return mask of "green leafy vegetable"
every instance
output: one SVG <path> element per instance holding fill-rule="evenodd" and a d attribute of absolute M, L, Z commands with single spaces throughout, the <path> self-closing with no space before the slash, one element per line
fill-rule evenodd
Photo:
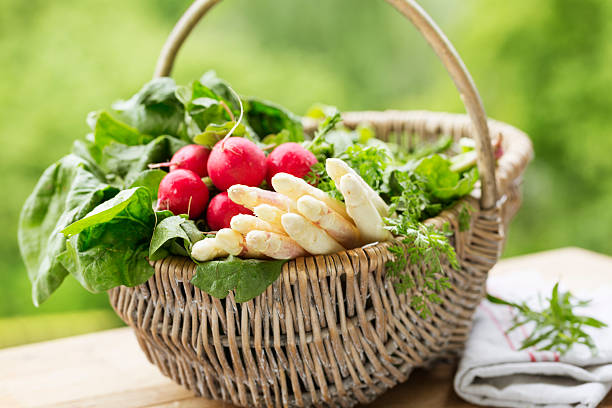
<path fill-rule="evenodd" d="M 97 118 L 95 119 L 94 138 L 95 144 L 101 149 L 103 148 L 112 142 L 116 142 L 131 146 L 136 145 L 145 144 L 151 141 L 154 137 L 143 134 L 134 128 L 114 118 L 107 111 L 102 111 L 97 114 Z"/>
<path fill-rule="evenodd" d="M 459 229 L 462 232 L 467 231 L 470 229 L 471 221 L 471 216 L 470 212 L 474 211 L 475 209 L 470 205 L 466 203 L 462 206 L 462 207 L 458 215 Z"/>
<path fill-rule="evenodd" d="M 281 132 L 285 132 L 287 141 L 292 142 L 302 142 L 304 139 L 302 126 L 300 118 L 281 107 L 270 102 L 253 98 L 248 98 L 245 104 L 245 111 L 246 119 L 249 125 L 257 134 L 261 138 L 271 134 L 277 134 Z"/>
<path fill-rule="evenodd" d="M 550 350 L 565 354 L 576 344 L 581 344 L 590 348 L 592 352 L 596 353 L 596 347 L 590 335 L 584 331 L 586 327 L 601 328 L 608 326 L 604 323 L 592 317 L 574 314 L 576 308 L 587 306 L 591 301 L 576 300 L 569 291 L 559 293 L 558 282 L 553 288 L 551 297 L 546 299 L 548 303 L 546 307 L 541 305 L 542 309 L 538 311 L 533 310 L 524 302 L 519 304 L 507 301 L 488 294 L 487 299 L 493 303 L 512 307 L 518 312 L 514 320 L 514 324 L 508 331 L 512 331 L 529 323 L 534 325 L 532 332 L 522 343 L 521 350 L 531 347 L 541 351 Z"/>
<path fill-rule="evenodd" d="M 235 112 L 239 112 L 240 108 L 240 103 L 235 93 L 227 82 L 219 78 L 213 70 L 210 70 L 203 74 L 199 81 L 203 85 L 211 90 L 223 100 L 227 102 L 232 110 Z"/>
<path fill-rule="evenodd" d="M 319 125 L 312 140 L 304 143 L 304 147 L 312 152 L 316 156 L 319 161 L 323 161 L 326 158 L 331 156 L 325 156 L 325 152 L 329 151 L 331 145 L 325 141 L 326 135 L 334 129 L 338 123 L 340 123 L 342 119 L 340 114 L 336 109 L 334 114 L 325 118 Z M 330 153 L 333 154 L 333 148 Z"/>
<path fill-rule="evenodd" d="M 184 216 L 170 216 L 159 221 L 153 233 L 150 244 L 149 253 L 149 260 L 154 261 L 163 258 L 171 254 L 177 255 L 190 256 L 192 244 L 204 238 L 204 233 L 199 230 L 193 221 L 189 220 Z"/>
<path fill-rule="evenodd" d="M 446 261 L 453 269 L 460 269 L 454 248 L 450 245 L 447 232 L 437 230 L 432 226 L 427 226 L 421 223 L 414 222 L 410 223 L 403 219 L 387 219 L 390 226 L 389 228 L 395 235 L 399 235 L 403 245 L 394 245 L 389 248 L 395 259 L 387 262 L 386 267 L 387 274 L 392 278 L 396 279 L 394 285 L 397 293 L 405 293 L 409 289 L 417 288 L 422 294 L 411 296 L 411 307 L 425 319 L 432 314 L 429 303 L 442 304 L 442 299 L 439 295 L 442 291 L 451 287 L 448 278 L 444 272 L 443 265 Z M 412 264 L 421 265 L 425 273 L 421 276 L 422 282 L 415 281 L 406 268 L 408 260 Z"/>
<path fill-rule="evenodd" d="M 236 124 L 233 120 L 222 124 L 209 124 L 206 128 L 204 132 L 194 137 L 194 142 L 198 144 L 212 148 L 215 144 L 226 136 Z M 246 135 L 246 127 L 241 123 L 235 129 L 232 135 L 238 137 Z"/>
<path fill-rule="evenodd" d="M 429 156 L 434 154 L 441 153 L 447 150 L 451 147 L 453 140 L 449 135 L 443 135 L 438 138 L 432 143 L 427 143 L 419 145 L 410 155 L 411 159 L 416 160 Z"/>
<path fill-rule="evenodd" d="M 177 87 L 173 79 L 166 77 L 154 79 L 148 83 L 136 94 L 128 100 L 113 103 L 113 109 L 125 123 L 135 128 L 141 133 L 154 136 L 169 135 L 186 138 L 186 133 L 184 121 L 184 107 L 175 94 Z"/>
<path fill-rule="evenodd" d="M 98 163 L 101 170 L 106 175 L 107 181 L 111 184 L 121 188 L 126 188 L 133 184 L 138 178 L 143 176 L 143 172 L 148 171 L 148 164 L 168 161 L 171 157 L 179 148 L 184 146 L 185 142 L 169 136 L 161 136 L 144 145 L 128 146 L 118 143 L 112 143 L 105 147 Z"/>
<path fill-rule="evenodd" d="M 60 285 L 68 272 L 58 259 L 59 254 L 66 250 L 65 237 L 59 232 L 75 221 L 80 219 L 98 205 L 116 195 L 119 190 L 103 182 L 95 176 L 88 162 L 74 155 L 68 155 L 48 168 L 43 174 L 32 193 L 28 198 L 21 212 L 18 237 L 20 250 L 25 263 L 32 286 L 33 303 L 38 306 L 48 298 Z"/>
<path fill-rule="evenodd" d="M 134 286 L 145 282 L 154 272 L 146 258 L 155 222 L 155 215 L 151 205 L 152 200 L 148 189 L 141 187 L 120 191 L 115 197 L 99 205 L 87 215 L 62 230 L 67 239 L 65 251 L 57 257 L 60 262 L 85 288 L 93 292 L 104 291 L 119 285 Z"/>
<path fill-rule="evenodd" d="M 158 193 L 159 185 L 161 181 L 167 173 L 161 170 L 157 169 L 152 169 L 148 170 L 145 170 L 138 174 L 131 182 L 128 188 L 140 187 L 144 187 L 148 189 L 152 197 L 157 197 Z"/>
<path fill-rule="evenodd" d="M 414 170 L 414 172 L 425 180 L 425 187 L 428 193 L 437 199 L 442 201 L 446 201 L 461 197 L 471 192 L 475 183 L 478 179 L 478 172 L 476 168 L 462 174 L 455 172 L 450 169 L 450 161 L 436 154 L 421 160 Z"/>
<path fill-rule="evenodd" d="M 266 261 L 251 259 L 242 259 L 231 256 L 225 259 L 206 262 L 198 265 L 196 273 L 192 279 L 193 284 L 207 293 L 217 298 L 225 298 L 228 294 L 230 290 L 235 290 L 235 298 L 237 302 L 245 302 L 252 299 L 260 294 L 271 284 L 277 279 L 280 274 L 282 267 L 287 261 Z"/>
<path fill-rule="evenodd" d="M 189 86 L 181 87 L 177 87 L 176 94 L 177 98 L 183 103 L 186 113 L 185 118 L 187 133 L 189 137 L 193 139 L 197 135 L 201 133 L 211 124 L 222 124 L 226 122 L 235 120 L 234 112 L 230 107 L 231 102 L 224 99 L 199 81 L 195 81 Z"/>

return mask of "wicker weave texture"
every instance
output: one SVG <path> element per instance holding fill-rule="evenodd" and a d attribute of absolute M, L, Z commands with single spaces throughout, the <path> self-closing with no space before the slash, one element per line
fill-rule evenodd
<path fill-rule="evenodd" d="M 225 400 L 239 406 L 350 406 L 371 401 L 390 387 L 407 380 L 412 369 L 454 354 L 462 349 L 470 329 L 473 312 L 483 297 L 487 273 L 497 261 L 503 247 L 508 222 L 520 205 L 519 187 L 522 173 L 532 155 L 531 143 L 523 133 L 508 125 L 490 120 L 490 133 L 503 135 L 504 156 L 499 160 L 496 175 L 500 199 L 493 209 L 481 210 L 477 194 L 466 198 L 428 222 L 440 226 L 447 222 L 454 233 L 451 239 L 462 268 L 458 271 L 444 267 L 453 287 L 442 294 L 443 304 L 431 306 L 434 315 L 424 320 L 410 308 L 410 296 L 419 292 L 418 288 L 399 296 L 385 275 L 385 262 L 390 259 L 387 242 L 330 255 L 299 258 L 286 263 L 279 279 L 257 298 L 245 303 L 236 303 L 231 293 L 225 300 L 214 299 L 189 282 L 195 271 L 195 264 L 186 258 L 171 257 L 154 263 L 155 274 L 147 283 L 133 288 L 117 287 L 109 291 L 110 302 L 120 317 L 135 330 L 139 343 L 149 359 L 166 375 L 203 397 Z M 426 139 L 448 134 L 457 138 L 471 135 L 468 116 L 439 113 L 386 111 L 348 113 L 343 118 L 348 127 L 369 122 L 380 138 L 395 140 L 408 147 L 414 140 L 400 135 L 413 134 Z M 459 231 L 458 214 L 466 201 L 474 208 L 469 230 Z M 408 269 L 417 282 L 422 282 L 421 265 L 409 265 Z"/>

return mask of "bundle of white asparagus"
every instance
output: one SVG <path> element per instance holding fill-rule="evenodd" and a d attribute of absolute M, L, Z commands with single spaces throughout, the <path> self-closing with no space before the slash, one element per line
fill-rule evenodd
<path fill-rule="evenodd" d="M 231 255 L 247 258 L 293 259 L 299 256 L 329 254 L 374 242 L 389 240 L 393 236 L 384 227 L 383 217 L 388 216 L 389 208 L 377 193 L 347 164 L 339 159 L 331 158 L 326 160 L 326 170 L 343 196 L 345 202 L 333 198 L 323 191 L 309 184 L 302 179 L 286 173 L 278 173 L 271 180 L 274 191 L 240 185 L 234 185 L 228 189 L 229 199 L 253 211 L 255 215 L 238 214 L 231 219 L 231 228 L 220 229 L 214 237 L 209 237 L 195 243 L 192 249 L 192 257 L 200 262 Z"/>

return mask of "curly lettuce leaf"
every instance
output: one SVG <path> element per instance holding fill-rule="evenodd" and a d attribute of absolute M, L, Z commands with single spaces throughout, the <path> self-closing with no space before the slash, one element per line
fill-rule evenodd
<path fill-rule="evenodd" d="M 453 199 L 461 197 L 470 193 L 478 179 L 477 167 L 463 173 L 452 171 L 450 160 L 444 158 L 438 154 L 434 154 L 421 160 L 413 172 L 422 178 L 427 192 L 440 201 L 449 201 Z"/>

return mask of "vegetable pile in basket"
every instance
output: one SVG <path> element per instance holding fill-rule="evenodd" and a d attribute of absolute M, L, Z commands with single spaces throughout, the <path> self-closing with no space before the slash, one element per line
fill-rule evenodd
<path fill-rule="evenodd" d="M 316 106 L 307 114 L 320 122 L 312 138 L 304 134 L 301 119 L 277 105 L 254 98 L 240 98 L 230 86 L 210 72 L 188 86 L 177 86 L 171 78 L 154 79 L 128 100 L 115 103 L 111 109 L 91 113 L 87 119 L 92 132 L 74 144 L 73 151 L 46 170 L 24 206 L 19 227 L 19 243 L 33 287 L 33 302 L 40 305 L 70 273 L 88 290 L 99 293 L 119 285 L 133 286 L 143 283 L 154 274 L 150 262 L 172 255 L 189 256 L 199 264 L 192 283 L 215 297 L 225 297 L 231 289 L 239 303 L 254 298 L 276 280 L 285 261 L 302 256 L 333 253 L 380 241 L 394 241 L 390 249 L 396 260 L 387 264 L 387 272 L 400 292 L 416 285 L 404 271 L 408 262 L 424 264 L 429 271 L 424 278 L 427 301 L 440 301 L 437 293 L 449 285 L 442 273 L 443 262 L 457 268 L 456 256 L 446 234 L 421 222 L 455 203 L 457 199 L 471 193 L 478 178 L 475 150 L 470 138 L 453 142 L 449 137 L 418 144 L 410 151 L 402 151 L 398 144 L 379 141 L 367 124 L 354 130 L 343 127 L 336 109 Z M 426 314 L 425 298 L 414 298 L 413 307 Z M 462 208 L 462 223 L 469 224 L 469 207 Z M 396 135 L 395 140 L 413 135 Z"/>

